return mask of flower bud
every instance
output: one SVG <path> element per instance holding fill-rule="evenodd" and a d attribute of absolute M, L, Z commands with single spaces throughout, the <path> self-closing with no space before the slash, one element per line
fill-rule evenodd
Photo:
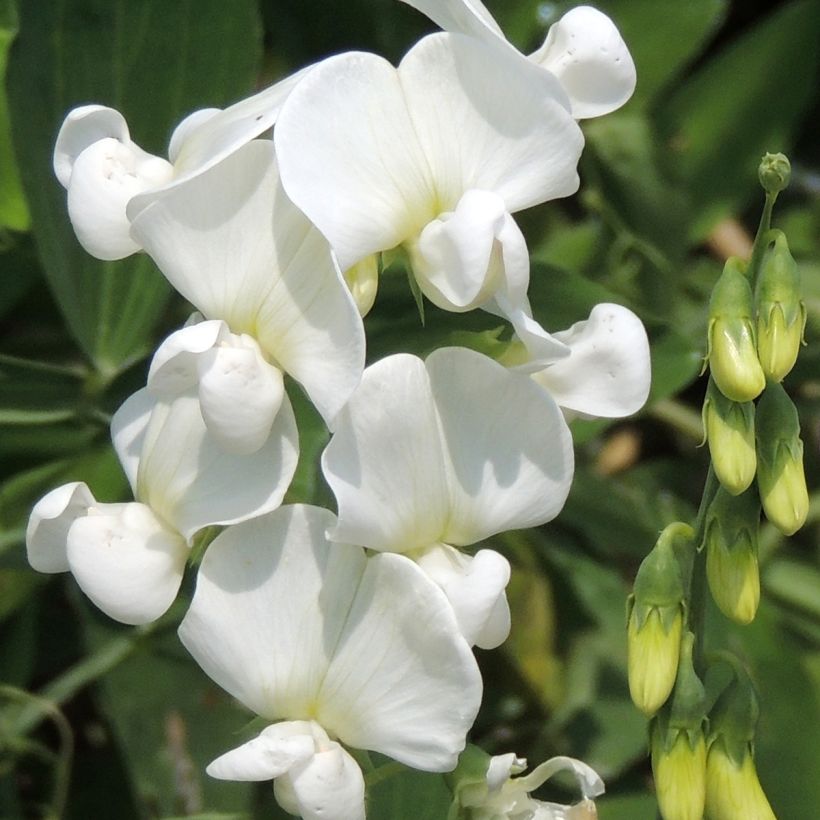
<path fill-rule="evenodd" d="M 776 195 L 789 185 L 791 169 L 789 159 L 783 153 L 766 153 L 761 160 L 758 171 L 760 183 L 766 193 Z"/>
<path fill-rule="evenodd" d="M 801 296 L 800 275 L 796 264 L 790 253 L 785 235 L 778 230 L 773 247 L 765 254 L 756 286 L 755 298 L 757 313 L 757 347 L 759 359 L 765 375 L 769 380 L 780 382 L 790 371 L 795 363 L 803 337 L 806 321 L 806 308 Z"/>
<path fill-rule="evenodd" d="M 707 551 L 706 567 L 709 586 L 715 601 L 725 616 L 741 624 L 748 624 L 754 619 L 759 602 L 760 592 L 759 572 L 757 559 L 760 506 L 754 489 L 734 497 L 720 488 L 710 505 L 706 518 L 704 543 Z"/>
<path fill-rule="evenodd" d="M 752 292 L 741 261 L 733 257 L 727 261 L 722 274 L 715 285 L 710 301 L 707 346 L 707 357 L 715 383 L 721 392 L 728 398 L 737 402 L 751 401 L 759 395 L 765 386 L 765 377 L 757 357 L 752 316 Z"/>
<path fill-rule="evenodd" d="M 681 634 L 683 629 L 684 591 L 678 563 L 674 553 L 674 540 L 692 538 L 692 529 L 684 524 L 675 522 L 664 530 L 656 545 L 642 563 L 637 574 L 633 593 L 628 600 L 628 678 L 631 697 L 636 706 L 648 716 L 654 714 L 668 698 L 674 684 L 677 673 Z"/>
<path fill-rule="evenodd" d="M 379 263 L 378 254 L 371 254 L 343 273 L 343 277 L 362 317 L 366 316 L 374 304 L 378 287 Z"/>
<path fill-rule="evenodd" d="M 745 748 L 745 752 L 739 761 L 731 755 L 722 739 L 717 739 L 709 747 L 706 765 L 706 813 L 711 820 L 777 820 L 760 784 L 749 745 Z"/>
<path fill-rule="evenodd" d="M 803 444 L 799 436 L 800 426 L 796 408 L 780 384 L 770 383 L 758 405 L 756 415 L 756 427 L 758 466 L 757 478 L 761 501 L 767 518 L 786 535 L 792 535 L 802 526 L 807 517 L 809 501 L 803 466 Z"/>
<path fill-rule="evenodd" d="M 703 685 L 695 673 L 692 661 L 694 637 L 690 631 L 682 637 L 678 674 L 671 700 L 652 723 L 650 744 L 657 799 L 664 820 L 702 820 L 705 798 L 706 744 L 704 733 L 705 715 L 705 693 Z"/>
<path fill-rule="evenodd" d="M 754 479 L 757 464 L 755 447 L 754 424 L 755 407 L 752 402 L 736 403 L 724 396 L 710 379 L 703 408 L 703 424 L 715 472 L 722 486 L 733 495 L 741 494 L 749 487 Z"/>

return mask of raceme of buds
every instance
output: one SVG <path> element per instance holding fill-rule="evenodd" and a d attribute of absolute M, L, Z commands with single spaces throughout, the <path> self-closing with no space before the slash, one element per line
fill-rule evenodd
<path fill-rule="evenodd" d="M 708 582 L 713 597 L 722 612 L 731 619 L 742 624 L 750 623 L 755 618 L 760 596 L 760 586 L 757 554 L 760 508 L 756 492 L 752 489 L 738 496 L 732 496 L 721 488 L 715 496 L 707 513 L 705 531 L 706 565 Z"/>
<path fill-rule="evenodd" d="M 801 295 L 800 274 L 794 259 L 791 255 L 785 235 L 778 230 L 773 246 L 764 257 L 756 285 L 755 294 L 757 317 L 757 348 L 760 363 L 767 378 L 772 381 L 780 382 L 791 370 L 795 363 L 801 345 L 806 322 L 806 309 Z"/>
<path fill-rule="evenodd" d="M 745 264 L 733 256 L 726 262 L 723 272 L 714 287 L 710 301 L 707 347 L 707 357 L 715 383 L 726 397 L 737 402 L 746 402 L 755 399 L 765 387 L 765 377 L 757 357 L 753 320 L 752 290 L 745 273 Z"/>
<path fill-rule="evenodd" d="M 723 487 L 733 495 L 744 492 L 754 480 L 757 464 L 755 447 L 754 424 L 755 408 L 752 402 L 737 403 L 725 397 L 710 379 L 703 407 L 703 424 L 715 473 Z"/>
<path fill-rule="evenodd" d="M 766 153 L 762 159 L 758 170 L 758 174 L 761 185 L 767 194 L 777 195 L 789 185 L 791 169 L 789 159 L 783 153 Z"/>
<path fill-rule="evenodd" d="M 792 535 L 804 524 L 808 513 L 808 496 L 803 465 L 803 444 L 800 438 L 800 426 L 796 408 L 780 384 L 770 383 L 757 406 L 756 423 L 758 466 L 758 486 L 763 507 L 768 519 L 786 535 Z"/>
<path fill-rule="evenodd" d="M 676 523 L 668 526 L 662 533 L 656 545 L 642 563 L 637 574 L 633 593 L 628 600 L 628 678 L 631 697 L 636 706 L 649 717 L 655 713 L 668 698 L 674 684 L 677 672 L 680 642 L 683 627 L 684 591 L 679 567 L 674 552 L 674 544 L 677 539 L 692 539 L 692 530 L 688 525 Z"/>

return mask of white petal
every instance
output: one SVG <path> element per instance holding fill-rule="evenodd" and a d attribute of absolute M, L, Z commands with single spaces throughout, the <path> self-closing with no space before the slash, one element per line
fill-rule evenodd
<path fill-rule="evenodd" d="M 526 758 L 520 758 L 514 753 L 508 753 L 503 755 L 493 756 L 490 760 L 487 771 L 486 776 L 487 787 L 491 792 L 498 791 L 511 776 L 520 772 L 526 769 L 527 763 Z"/>
<path fill-rule="evenodd" d="M 554 77 L 513 51 L 458 34 L 434 34 L 423 39 L 403 58 L 398 70 L 413 125 L 434 181 L 439 213 L 452 210 L 464 192 L 472 188 L 492 192 L 501 197 L 509 213 L 576 192 L 579 182 L 576 168 L 583 144 L 583 135 L 570 114 L 565 93 Z"/>
<path fill-rule="evenodd" d="M 550 334 L 526 312 L 520 309 L 510 311 L 506 314 L 513 326 L 516 334 L 526 348 L 528 361 L 515 367 L 522 372 L 533 373 L 542 370 L 547 366 L 570 356 L 571 352 L 569 346 L 558 338 L 557 334 Z"/>
<path fill-rule="evenodd" d="M 418 565 L 441 587 L 453 608 L 461 631 L 468 643 L 484 649 L 495 649 L 507 638 L 510 628 L 510 612 L 505 593 L 510 576 L 509 562 L 500 554 L 492 550 L 481 550 L 473 557 L 446 545 L 438 545 L 425 552 L 417 561 Z"/>
<path fill-rule="evenodd" d="M 497 290 L 503 281 L 503 271 L 496 252 L 496 240 L 505 223 L 506 212 L 504 202 L 499 196 L 487 191 L 469 190 L 462 196 L 453 212 L 444 214 L 427 224 L 413 248 L 413 272 L 423 293 L 435 304 L 445 310 L 467 311 L 483 303 Z"/>
<path fill-rule="evenodd" d="M 401 555 L 381 554 L 369 558 L 320 692 L 317 720 L 347 745 L 378 751 L 422 771 L 449 771 L 455 766 L 481 701 L 481 677 L 471 651 L 460 634 L 452 609 L 441 591 L 413 561 Z"/>
<path fill-rule="evenodd" d="M 542 763 L 531 772 L 525 776 L 517 778 L 515 782 L 529 792 L 533 791 L 538 788 L 555 774 L 562 771 L 569 771 L 573 773 L 584 798 L 594 798 L 604 793 L 605 787 L 601 778 L 591 767 L 582 761 L 567 756 L 558 756 Z"/>
<path fill-rule="evenodd" d="M 292 203 L 277 180 L 273 208 L 273 237 L 277 276 L 271 276 L 271 287 L 256 316 L 256 337 L 262 347 L 280 366 L 300 383 L 329 426 L 359 382 L 365 362 L 365 336 L 360 314 L 333 258 L 327 241 Z"/>
<path fill-rule="evenodd" d="M 174 600 L 180 585 L 188 553 L 184 539 L 164 525 L 146 505 L 138 503 L 122 504 L 99 504 L 89 510 L 87 515 L 74 521 L 68 533 L 67 555 L 70 568 L 79 585 L 92 601 L 110 617 L 127 624 L 141 624 L 151 622 L 164 613 Z"/>
<path fill-rule="evenodd" d="M 310 729 L 310 724 L 302 721 L 291 721 L 268 726 L 256 737 L 236 748 L 224 754 L 209 764 L 206 771 L 211 776 L 219 779 L 245 782 L 271 780 L 283 774 L 296 764 L 310 758 L 315 753 L 315 745 Z"/>
<path fill-rule="evenodd" d="M 54 489 L 36 503 L 30 515 L 26 532 L 26 545 L 28 561 L 35 570 L 48 573 L 66 572 L 69 568 L 66 552 L 66 546 L 69 529 L 76 519 L 85 515 L 89 507 L 97 503 L 87 485 L 81 482 L 73 482 Z"/>
<path fill-rule="evenodd" d="M 339 514 L 338 526 L 331 533 L 332 539 L 380 550 L 406 552 L 439 542 L 447 520 L 449 498 L 436 411 L 432 401 L 428 376 L 423 363 L 414 356 L 400 354 L 386 358 L 366 369 L 360 385 L 337 420 L 335 433 L 322 458 L 323 473 L 336 497 Z"/>
<path fill-rule="evenodd" d="M 335 520 L 330 512 L 313 507 L 289 506 L 263 517 L 228 528 L 209 546 L 200 569 L 192 604 L 179 629 L 180 639 L 202 668 L 217 683 L 253 711 L 269 719 L 300 719 L 315 713 L 318 692 L 341 633 L 366 561 L 363 550 L 329 545 L 323 533 Z"/>
<path fill-rule="evenodd" d="M 556 76 L 560 81 L 570 98 L 573 116 L 577 119 L 595 117 L 611 112 L 623 105 L 632 96 L 636 81 L 636 71 L 631 55 L 613 22 L 603 13 L 589 6 L 580 6 L 571 10 L 552 26 L 543 45 L 530 58 Z"/>
<path fill-rule="evenodd" d="M 365 820 L 365 786 L 362 771 L 351 755 L 338 744 L 334 743 L 331 748 L 316 754 L 302 763 L 296 765 L 274 785 L 275 794 L 279 800 L 282 779 L 287 782 L 293 793 L 300 817 L 304 820 Z"/>
<path fill-rule="evenodd" d="M 126 205 L 135 194 L 164 184 L 172 176 L 172 166 L 164 160 L 146 153 L 133 143 L 124 143 L 112 138 L 104 138 L 87 147 L 75 160 L 68 186 L 68 212 L 77 237 L 87 252 L 101 260 L 114 260 L 123 258 L 139 250 L 140 246 L 129 236 L 130 223 L 126 214 Z"/>
<path fill-rule="evenodd" d="M 55 174 L 63 187 L 68 188 L 74 163 L 77 157 L 87 148 L 102 139 L 110 138 L 126 144 L 130 144 L 130 136 L 126 121 L 119 111 L 99 105 L 87 105 L 76 108 L 69 112 L 58 133 L 53 156 L 53 165 Z"/>
<path fill-rule="evenodd" d="M 154 397 L 168 400 L 193 387 L 198 383 L 199 376 L 197 362 L 199 355 L 210 349 L 228 336 L 230 332 L 227 325 L 222 320 L 207 320 L 190 324 L 170 334 L 161 344 L 152 358 L 147 380 L 147 387 Z"/>
<path fill-rule="evenodd" d="M 570 488 L 574 466 L 571 436 L 559 408 L 547 393 L 525 375 L 510 371 L 482 354 L 461 348 L 441 348 L 428 357 L 426 364 L 452 471 L 450 480 L 452 505 L 446 531 L 439 540 L 454 545 L 467 545 L 504 530 L 531 527 L 552 519 L 562 508 Z"/>
<path fill-rule="evenodd" d="M 437 215 L 434 190 L 424 155 L 418 146 L 396 69 L 378 56 L 355 52 L 332 57 L 315 67 L 292 93 L 283 108 L 274 135 L 282 180 L 289 196 L 327 238 L 337 255 L 340 269 L 345 270 L 372 253 L 394 247 L 419 232 L 424 225 Z"/>
<path fill-rule="evenodd" d="M 567 330 L 555 334 L 555 338 L 567 345 L 571 352 L 569 356 L 534 374 L 533 378 L 549 390 L 560 406 L 589 417 L 622 417 L 634 413 L 642 407 L 648 396 L 651 378 L 650 353 L 646 332 L 639 318 L 626 308 L 613 304 L 603 303 L 594 307 L 587 320 L 577 323 Z"/>
<path fill-rule="evenodd" d="M 264 360 L 258 346 L 245 336 L 246 346 L 220 346 L 204 352 L 198 359 L 200 409 L 206 426 L 218 445 L 230 453 L 246 455 L 256 452 L 267 441 L 275 418 L 281 406 L 284 395 L 284 385 L 281 371 Z"/>
<path fill-rule="evenodd" d="M 445 31 L 462 33 L 483 39 L 504 39 L 504 36 L 491 14 L 479 0 L 401 0 L 422 12 Z"/>
<path fill-rule="evenodd" d="M 154 511 L 189 539 L 200 529 L 210 525 L 235 523 L 266 513 L 280 505 L 295 470 L 298 458 L 298 434 L 290 401 L 284 397 L 267 440 L 261 448 L 249 455 L 226 452 L 209 432 L 202 418 L 198 396 L 185 393 L 169 403 L 157 402 L 152 410 L 141 448 L 136 497 L 151 506 Z"/>
<path fill-rule="evenodd" d="M 137 495 L 139 465 L 145 441 L 146 432 L 156 401 L 147 389 L 141 389 L 130 396 L 113 415 L 110 425 L 112 442 L 117 456 L 129 482 L 133 495 Z"/>
<path fill-rule="evenodd" d="M 180 151 L 184 148 L 186 141 L 196 139 L 196 135 L 204 125 L 216 115 L 222 113 L 222 109 L 214 108 L 207 108 L 194 111 L 182 120 L 174 130 L 170 139 L 168 149 L 168 160 L 176 166 Z"/>
<path fill-rule="evenodd" d="M 180 186 L 173 188 L 133 218 L 132 236 L 149 254 L 174 287 L 209 319 L 223 319 L 233 332 L 255 334 L 255 320 L 260 306 L 275 282 L 277 270 L 271 229 L 276 175 L 272 142 L 255 141 L 243 147 L 219 165 Z"/>

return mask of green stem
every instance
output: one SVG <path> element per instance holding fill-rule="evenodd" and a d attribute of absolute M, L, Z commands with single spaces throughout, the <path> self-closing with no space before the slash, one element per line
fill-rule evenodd
<path fill-rule="evenodd" d="M 768 244 L 768 235 L 771 228 L 771 220 L 774 204 L 777 198 L 777 194 L 766 193 L 765 202 L 753 247 L 752 255 L 747 272 L 752 289 L 755 287 L 763 255 Z"/>
<path fill-rule="evenodd" d="M 706 515 L 709 507 L 719 487 L 719 483 L 711 463 L 710 464 L 700 504 L 694 526 L 695 557 L 690 581 L 688 603 L 689 628 L 695 638 L 693 654 L 693 664 L 696 672 L 702 677 L 705 671 L 704 662 L 705 616 L 707 599 L 706 553 L 702 546 L 705 534 Z"/>
<path fill-rule="evenodd" d="M 685 404 L 673 399 L 662 399 L 653 403 L 647 411 L 649 415 L 665 423 L 700 444 L 704 441 L 704 432 L 701 414 Z"/>
<path fill-rule="evenodd" d="M 396 762 L 390 762 L 367 773 L 365 777 L 365 784 L 369 789 L 380 783 L 403 772 L 407 769 L 403 764 Z"/>

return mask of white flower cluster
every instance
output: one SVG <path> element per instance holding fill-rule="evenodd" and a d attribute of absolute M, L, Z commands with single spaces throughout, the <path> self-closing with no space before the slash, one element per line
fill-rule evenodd
<path fill-rule="evenodd" d="M 134 145 L 120 113 L 92 104 L 70 112 L 58 136 L 53 162 L 78 239 L 97 258 L 111 260 L 144 251 L 198 312 L 160 345 L 151 364 L 146 387 L 127 400 L 111 421 L 113 443 L 136 498 L 132 503 L 100 504 L 82 482 L 61 486 L 36 504 L 27 531 L 28 560 L 40 572 L 70 572 L 95 604 L 118 621 L 137 625 L 157 619 L 175 601 L 195 536 L 208 526 L 223 526 L 198 568 L 195 595 L 179 631 L 183 644 L 212 679 L 269 724 L 257 737 L 216 759 L 207 770 L 217 778 L 273 781 L 282 807 L 307 819 L 354 820 L 365 817 L 365 778 L 347 748 L 374 750 L 421 771 L 452 771 L 480 705 L 483 684 L 471 647 L 494 648 L 509 635 L 508 561 L 493 549 L 465 550 L 498 532 L 543 524 L 560 513 L 574 473 L 569 416 L 627 416 L 644 404 L 650 383 L 648 347 L 642 323 L 627 309 L 607 303 L 570 329 L 550 335 L 533 319 L 528 301 L 529 255 L 513 213 L 576 191 L 583 136 L 576 120 L 613 111 L 630 97 L 636 80 L 631 56 L 609 18 L 586 6 L 571 11 L 552 27 L 542 48 L 528 58 L 512 48 L 479 0 L 407 0 L 445 29 L 416 43 L 397 68 L 372 53 L 334 55 L 225 110 L 198 110 L 176 127 L 165 161 Z M 442 309 L 459 312 L 480 308 L 509 320 L 516 334 L 514 368 L 467 349 L 441 347 L 424 360 L 408 354 L 392 355 L 365 368 L 364 314 L 374 302 L 377 272 L 373 255 L 403 245 L 420 292 Z M 300 441 L 283 374 L 298 381 L 333 433 L 321 466 L 338 503 L 338 515 L 313 506 L 280 506 L 296 468 Z M 493 784 L 482 817 L 546 817 L 517 785 Z"/>

